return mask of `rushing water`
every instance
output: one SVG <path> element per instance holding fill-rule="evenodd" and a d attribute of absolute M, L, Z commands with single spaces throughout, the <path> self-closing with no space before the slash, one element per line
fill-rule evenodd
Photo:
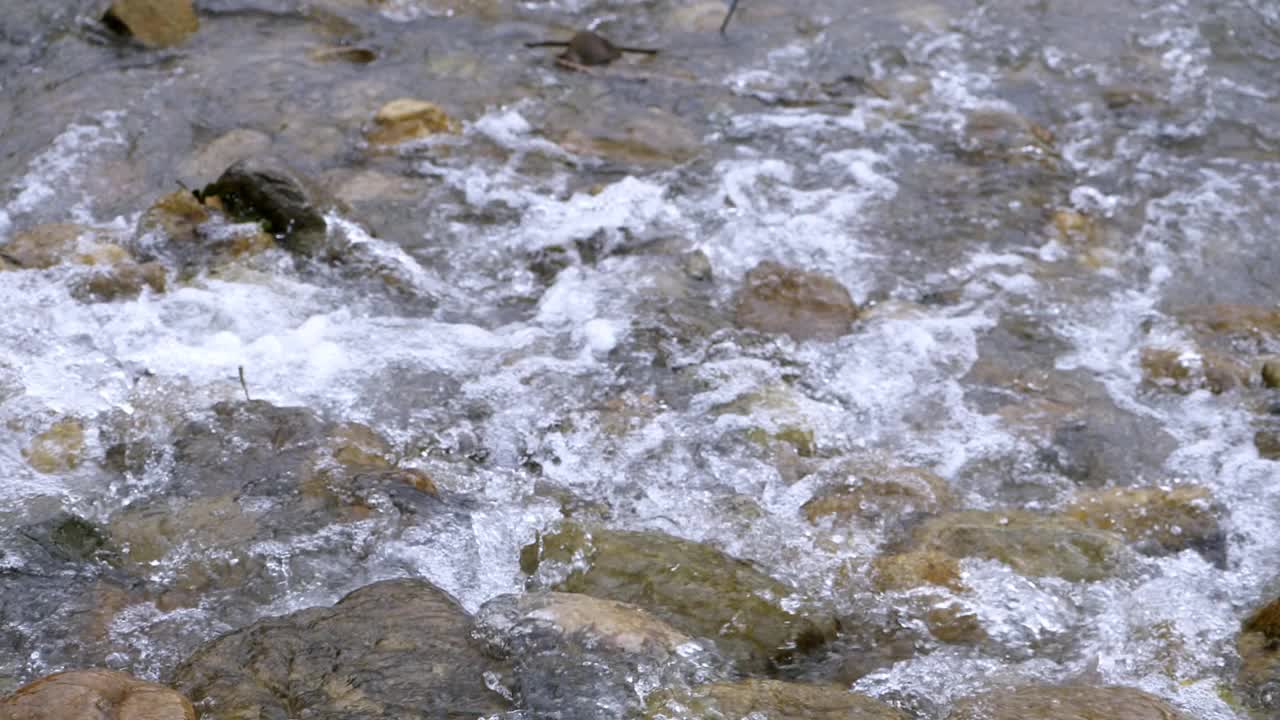
<path fill-rule="evenodd" d="M 170 279 L 168 292 L 93 304 L 73 295 L 75 265 L 0 273 L 0 516 L 7 533 L 68 511 L 106 526 L 168 492 L 171 469 L 162 453 L 123 475 L 102 467 L 114 436 L 163 439 L 183 421 L 242 395 L 238 367 L 253 397 L 371 426 L 447 491 L 466 499 L 465 510 L 403 524 L 367 519 L 252 541 L 272 582 L 231 603 L 123 601 L 94 642 L 76 640 L 59 594 L 77 593 L 74 578 L 46 577 L 47 613 L 3 607 L 7 646 L 0 647 L 0 688 L 64 667 L 103 663 L 160 678 L 198 642 L 258 617 L 325 603 L 376 578 L 418 574 L 452 592 L 469 609 L 523 586 L 518 549 L 558 520 L 565 497 L 619 529 L 659 529 L 748 559 L 831 609 L 873 617 L 912 594 L 874 593 L 857 570 L 893 540 L 889 527 L 810 524 L 800 511 L 842 457 L 872 455 L 944 477 L 962 508 L 1060 509 L 1079 485 L 1203 485 L 1223 509 L 1225 562 L 1192 551 L 1141 559 L 1113 577 L 1090 583 L 1018 575 L 997 561 L 966 559 L 964 603 L 988 635 L 979 646 L 943 645 L 843 679 L 855 689 L 929 714 L 998 680 L 1089 681 L 1145 688 L 1203 719 L 1241 718 L 1219 691 L 1232 682 L 1239 620 L 1280 578 L 1280 470 L 1255 450 L 1254 433 L 1275 400 L 1258 388 L 1169 392 L 1143 380 L 1143 347 L 1190 348 L 1181 310 L 1215 302 L 1275 306 L 1280 275 L 1280 4 L 1267 0 L 743 2 L 726 38 L 716 35 L 719 4 L 622 0 L 474 1 L 207 0 L 197 35 L 175 50 L 141 51 L 97 27 L 94 3 L 5 2 L 0 9 L 0 245 L 41 222 L 75 222 L 129 239 L 140 216 L 161 194 L 210 182 L 227 162 L 207 148 L 238 128 L 344 199 L 350 208 L 332 216 L 395 283 L 270 252 L 238 269 Z M 746 272 L 765 259 L 834 276 L 867 310 L 848 335 L 827 342 L 748 333 L 733 328 L 734 299 Z M 376 152 L 361 137 L 377 107 L 399 96 L 434 100 L 462 122 L 461 134 Z M 567 72 L 524 44 L 590 25 L 625 43 L 663 49 L 589 74 Z M 32 439 L 65 417 L 84 424 L 83 462 L 70 471 L 41 473 L 27 459 Z M 146 582 L 164 586 L 173 567 L 217 548 L 188 547 L 157 559 Z M 327 59 L 317 50 L 355 45 L 377 54 L 371 63 Z M 752 438 L 808 432 L 802 451 Z M 0 570 L 28 563 L 18 545 L 0 548 Z M 1241 357 L 1280 351 L 1270 335 Z M 1061 431 L 1062 418 L 1089 423 L 1082 434 Z"/>

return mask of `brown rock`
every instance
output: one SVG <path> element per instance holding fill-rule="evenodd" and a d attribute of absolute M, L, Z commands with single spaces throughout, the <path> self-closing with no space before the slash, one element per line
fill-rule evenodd
<path fill-rule="evenodd" d="M 819 273 L 789 268 L 772 261 L 764 261 L 747 273 L 743 287 L 739 292 L 736 307 L 736 320 L 739 325 L 771 333 L 785 333 L 798 341 L 810 339 L 833 339 L 848 333 L 860 313 L 846 289 L 832 277 Z"/>
<path fill-rule="evenodd" d="M 924 585 L 940 585 L 960 592 L 965 589 L 961 581 L 959 562 L 956 558 L 941 552 L 924 550 L 877 557 L 873 564 L 874 571 L 873 583 L 880 592 L 909 590 Z"/>
<path fill-rule="evenodd" d="M 55 473 L 71 471 L 79 466 L 85 441 L 84 429 L 81 422 L 73 418 L 68 418 L 55 423 L 47 430 L 36 436 L 29 447 L 23 453 L 29 464 L 38 471 L 44 473 Z"/>
<path fill-rule="evenodd" d="M 1264 386 L 1271 389 L 1280 388 L 1280 358 L 1271 358 L 1264 361 L 1261 370 L 1261 377 Z"/>
<path fill-rule="evenodd" d="M 1198 486 L 1182 486 L 1169 489 L 1156 487 L 1107 489 L 1080 493 L 1064 511 L 1064 515 L 1092 527 L 1119 533 L 1145 551 L 1160 555 L 1179 552 L 1186 549 L 1196 549 L 1215 559 L 1225 561 L 1225 536 L 1218 522 L 1221 511 L 1206 488 Z"/>
<path fill-rule="evenodd" d="M 104 19 L 109 26 L 127 32 L 148 47 L 166 47 L 179 44 L 198 29 L 198 20 L 191 0 L 114 0 Z"/>
<path fill-rule="evenodd" d="M 704 720 L 755 717 L 764 717 L 773 720 L 908 720 L 904 713 L 870 697 L 848 691 L 842 687 L 771 680 L 745 680 L 737 682 L 715 683 L 696 687 L 685 693 L 656 693 L 651 700 L 646 718 L 667 718 L 671 720 Z"/>
<path fill-rule="evenodd" d="M 809 522 L 815 522 L 825 516 L 834 516 L 842 520 L 858 518 L 869 521 L 885 518 L 897 518 L 920 513 L 934 514 L 951 507 L 955 502 L 946 480 L 923 468 L 888 465 L 883 463 L 853 461 L 844 465 L 838 474 L 846 478 L 846 483 L 820 490 L 802 509 Z"/>
<path fill-rule="evenodd" d="M 265 619 L 222 636 L 203 646 L 174 671 L 174 684 L 199 702 L 210 701 L 211 708 L 202 712 L 205 720 L 228 720 L 248 718 L 342 718 L 346 720 L 382 720 L 401 717 L 468 718 L 504 713 L 509 703 L 486 686 L 485 672 L 502 674 L 503 664 L 485 657 L 471 636 L 471 619 L 452 597 L 429 583 L 410 579 L 377 582 L 356 590 L 331 607 L 306 609 L 283 617 Z"/>
<path fill-rule="evenodd" d="M 85 226 L 69 223 L 51 223 L 34 227 L 18 233 L 6 244 L 0 247 L 0 258 L 6 261 L 0 269 L 46 269 L 67 262 L 83 265 L 109 265 L 129 258 L 127 251 L 117 245 L 107 242 L 99 232 Z"/>
<path fill-rule="evenodd" d="M 448 115 L 443 109 L 433 103 L 409 98 L 401 98 L 388 103 L 378 110 L 374 118 L 374 126 L 367 133 L 368 140 L 372 143 L 382 145 L 390 145 L 442 133 L 457 133 L 460 129 L 459 123 Z"/>
<path fill-rule="evenodd" d="M 93 273 L 73 289 L 73 295 L 82 300 L 104 302 L 137 297 L 146 287 L 157 293 L 163 292 L 166 288 L 166 275 L 164 266 L 156 261 L 141 264 L 126 262 L 105 270 Z"/>
<path fill-rule="evenodd" d="M 1237 651 L 1241 660 L 1237 681 L 1245 703 L 1251 708 L 1265 714 L 1261 717 L 1273 717 L 1280 712 L 1280 666 L 1280 597 L 1252 613 L 1244 622 L 1237 640 Z"/>
<path fill-rule="evenodd" d="M 195 720 L 195 712 L 190 702 L 180 694 L 163 686 L 139 680 L 125 673 L 106 670 L 94 669 L 58 673 L 38 680 L 19 689 L 13 694 L 0 700 L 0 717 L 4 720 Z"/>
<path fill-rule="evenodd" d="M 974 557 L 1000 561 L 1022 574 L 1032 576 L 1055 576 L 1074 581 L 1090 581 L 1103 579 L 1118 570 L 1126 556 L 1126 548 L 1121 537 L 1113 533 L 1093 528 L 1071 519 L 1048 516 L 1022 511 L 965 511 L 943 515 L 926 522 L 916 533 L 916 548 L 946 554 L 956 558 Z"/>
<path fill-rule="evenodd" d="M 955 705 L 947 720 L 1188 720 L 1180 712 L 1157 697 L 1136 689 L 1120 687 L 1076 687 L 1026 687 L 1014 690 L 999 690 L 963 699 Z"/>

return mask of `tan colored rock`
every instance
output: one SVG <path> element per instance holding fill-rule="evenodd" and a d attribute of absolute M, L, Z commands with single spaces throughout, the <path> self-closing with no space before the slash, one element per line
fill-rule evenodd
<path fill-rule="evenodd" d="M 195 720 L 195 712 L 190 702 L 177 692 L 158 684 L 142 681 L 122 672 L 95 669 L 58 673 L 38 680 L 19 689 L 13 694 L 0 700 L 0 717 L 4 720 Z"/>
<path fill-rule="evenodd" d="M 1206 488 L 1199 486 L 1180 486 L 1166 489 L 1157 487 L 1108 489 L 1080 493 L 1063 512 L 1065 516 L 1095 528 L 1113 531 L 1157 554 L 1176 553 L 1188 548 L 1217 553 L 1225 552 L 1225 538 L 1219 523 L 1221 511 Z"/>
<path fill-rule="evenodd" d="M 1178 317 L 1202 333 L 1234 335 L 1253 339 L 1280 337 L 1280 308 L 1253 305 L 1233 304 L 1216 304 L 1190 307 L 1179 312 Z"/>
<path fill-rule="evenodd" d="M 859 317 L 859 310 L 844 287 L 832 277 L 819 273 L 789 268 L 772 261 L 764 261 L 747 273 L 743 288 L 739 291 L 735 311 L 736 320 L 739 325 L 770 333 L 784 333 L 799 341 L 811 339 L 832 339 L 849 333 L 851 324 Z"/>
<path fill-rule="evenodd" d="M 461 125 L 436 104 L 410 98 L 401 98 L 388 103 L 378 110 L 374 118 L 374 125 L 366 134 L 369 142 L 380 145 L 392 145 L 441 133 L 458 133 Z"/>
<path fill-rule="evenodd" d="M 96 272 L 85 278 L 73 289 L 73 295 L 84 301 L 105 302 L 135 298 L 146 288 L 158 293 L 164 292 L 166 288 L 166 272 L 164 266 L 157 262 L 139 264 L 127 262 Z"/>
<path fill-rule="evenodd" d="M 841 468 L 839 474 L 846 477 L 846 483 L 823 489 L 801 507 L 810 523 L 827 516 L 834 516 L 841 520 L 860 519 L 870 521 L 885 518 L 901 517 L 916 513 L 934 514 L 953 507 L 954 499 L 946 480 L 923 468 L 897 466 L 869 461 L 852 461 Z"/>
<path fill-rule="evenodd" d="M 482 608 L 477 622 L 505 633 L 522 624 L 545 624 L 561 636 L 589 636 L 593 646 L 603 645 L 621 652 L 674 654 L 681 645 L 691 642 L 691 638 L 638 606 L 576 593 L 539 592 L 523 595 L 506 595 L 493 599 Z"/>
<path fill-rule="evenodd" d="M 719 0 L 700 0 L 687 4 L 680 4 L 664 15 L 663 22 L 668 31 L 698 33 L 704 33 L 718 31 L 725 18 L 727 10 L 727 5 Z M 739 13 L 744 10 L 739 8 Z"/>
<path fill-rule="evenodd" d="M 142 43 L 150 47 L 167 47 L 180 44 L 198 29 L 198 19 L 191 0 L 114 0 L 105 18 L 110 24 L 121 27 Z"/>
<path fill-rule="evenodd" d="M 1055 576 L 1074 581 L 1091 581 L 1106 578 L 1117 571 L 1127 556 L 1124 539 L 1114 533 L 1096 529 L 1075 520 L 1020 511 L 963 511 L 940 516 L 928 521 L 916 531 L 915 549 L 937 552 L 957 558 L 974 557 L 1000 561 L 1027 576 Z"/>
<path fill-rule="evenodd" d="M 878 557 L 873 563 L 873 584 L 880 592 L 909 590 L 925 585 L 936 585 L 950 588 L 962 592 L 965 588 L 961 580 L 961 574 L 958 560 L 947 554 L 931 550 L 923 550 Z"/>
<path fill-rule="evenodd" d="M 37 226 L 18 233 L 6 244 L 0 247 L 0 254 L 7 262 L 0 269 L 47 269 L 66 262 L 82 265 L 110 265 L 129 259 L 129 253 L 116 244 L 108 242 L 104 236 L 92 228 L 70 223 L 51 223 Z"/>
<path fill-rule="evenodd" d="M 1188 720 L 1184 715 L 1159 698 L 1139 690 L 1122 687 L 1052 687 L 1044 686 L 995 691 L 963 699 L 955 705 L 947 720 Z"/>
<path fill-rule="evenodd" d="M 576 154 L 597 156 L 610 161 L 630 165 L 670 166 L 691 160 L 701 149 L 701 143 L 697 135 L 681 117 L 656 108 L 628 108 L 626 112 L 599 117 L 591 114 L 571 113 L 569 109 L 562 110 L 560 116 L 551 118 L 551 123 L 569 128 L 553 135 L 557 142 L 568 151 Z"/>
<path fill-rule="evenodd" d="M 687 692 L 659 692 L 651 697 L 646 718 L 665 718 L 669 720 L 713 720 L 763 717 L 772 720 L 908 720 L 908 716 L 886 704 L 867 696 L 850 692 L 843 687 L 771 680 L 745 680 L 698 686 Z"/>
<path fill-rule="evenodd" d="M 1264 386 L 1271 389 L 1280 388 L 1280 358 L 1269 358 L 1263 362 L 1261 370 L 1261 378 Z"/>
<path fill-rule="evenodd" d="M 1185 393 L 1200 389 L 1207 389 L 1216 394 L 1249 384 L 1253 371 L 1248 365 L 1222 353 L 1198 349 L 1192 352 L 1161 348 L 1150 347 L 1141 349 L 1140 364 L 1147 382 Z"/>
<path fill-rule="evenodd" d="M 33 468 L 43 473 L 53 473 L 66 472 L 77 468 L 81 462 L 85 439 L 83 424 L 74 418 L 68 418 L 55 423 L 47 430 L 36 436 L 29 447 L 23 451 L 24 457 Z"/>

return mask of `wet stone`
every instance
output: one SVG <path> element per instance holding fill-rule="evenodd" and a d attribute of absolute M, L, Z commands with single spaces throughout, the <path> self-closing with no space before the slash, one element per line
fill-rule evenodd
<path fill-rule="evenodd" d="M 799 341 L 811 339 L 829 340 L 849 333 L 851 324 L 858 318 L 859 310 L 844 287 L 832 277 L 819 273 L 794 269 L 766 260 L 748 272 L 737 299 L 735 315 L 738 325 L 770 333 L 784 333 Z"/>
<path fill-rule="evenodd" d="M 870 697 L 849 691 L 842 687 L 766 680 L 745 680 L 737 682 L 715 683 L 695 687 L 688 691 L 660 692 L 650 698 L 646 719 L 689 720 L 716 720 L 722 718 L 748 718 L 763 717 L 772 720 L 909 720 L 906 714 Z"/>
<path fill-rule="evenodd" d="M 1280 713 L 1280 597 L 1250 614 L 1243 623 L 1236 645 L 1241 661 L 1237 679 L 1237 684 L 1245 704 L 1252 709 L 1268 717 Z"/>
<path fill-rule="evenodd" d="M 190 702 L 180 694 L 162 685 L 142 681 L 122 672 L 96 669 L 57 673 L 24 686 L 8 697 L 0 698 L 0 718 L 7 720 L 190 720 L 195 720 L 195 712 Z"/>
<path fill-rule="evenodd" d="M 378 110 L 374 117 L 374 124 L 367 134 L 369 142 L 379 145 L 391 145 L 443 133 L 457 133 L 460 129 L 459 123 L 448 115 L 444 110 L 434 103 L 410 98 L 401 98 L 388 103 Z"/>
<path fill-rule="evenodd" d="M 158 199 L 143 214 L 136 229 L 137 243 L 144 248 L 147 256 L 159 258 L 177 267 L 182 274 L 218 268 L 234 259 L 255 255 L 274 246 L 274 238 L 255 225 L 227 225 L 219 222 L 220 216 L 187 191 L 176 191 Z"/>
<path fill-rule="evenodd" d="M 158 293 L 166 291 L 167 281 L 165 267 L 157 261 L 140 264 L 129 262 L 106 269 L 92 272 L 89 276 L 80 280 L 72 290 L 73 296 L 80 300 L 92 302 L 109 302 L 136 298 L 145 290 Z"/>
<path fill-rule="evenodd" d="M 633 605 L 572 593 L 540 592 L 524 595 L 503 595 L 483 605 L 477 617 L 477 635 L 486 640 L 491 651 L 512 660 L 516 688 L 522 707 L 541 717 L 634 716 L 642 707 L 640 700 L 654 684 L 668 685 L 707 681 L 719 663 L 712 652 L 658 618 Z"/>
<path fill-rule="evenodd" d="M 269 136 L 259 131 L 246 128 L 237 128 L 224 133 L 202 147 L 180 165 L 182 175 L 189 178 L 205 178 L 214 176 L 225 168 L 239 161 L 267 153 L 271 147 L 272 142 Z"/>
<path fill-rule="evenodd" d="M 904 591 L 927 585 L 937 585 L 960 591 L 964 589 L 958 559 L 945 553 L 932 550 L 925 550 L 878 557 L 873 564 L 873 583 L 878 591 Z"/>
<path fill-rule="evenodd" d="M 955 501 L 946 480 L 922 468 L 901 466 L 869 460 L 855 460 L 841 464 L 832 474 L 844 481 L 823 488 L 801 508 L 810 523 L 816 523 L 825 517 L 833 517 L 840 523 L 855 522 L 870 526 L 882 525 L 901 526 L 920 516 L 936 514 L 954 507 Z"/>
<path fill-rule="evenodd" d="M 532 577 L 531 584 L 565 592 L 580 593 L 640 606 L 690 636 L 712 640 L 721 652 L 750 670 L 767 671 L 819 648 L 835 635 L 835 619 L 818 615 L 808 617 L 783 609 L 780 602 L 794 593 L 790 587 L 760 572 L 747 562 L 726 555 L 709 546 L 654 532 L 590 530 L 571 524 L 523 549 L 520 567 Z"/>
<path fill-rule="evenodd" d="M 239 161 L 228 167 L 217 180 L 202 190 L 202 197 L 208 202 L 212 197 L 233 218 L 240 222 L 264 222 L 266 230 L 277 238 L 283 247 L 302 256 L 314 256 L 323 249 L 327 225 L 323 213 L 325 200 L 318 191 L 310 187 L 283 161 L 270 157 L 255 157 Z"/>
<path fill-rule="evenodd" d="M 84 426 L 79 420 L 69 418 L 57 422 L 34 438 L 31 443 L 22 453 L 29 464 L 40 472 L 50 474 L 73 470 L 80 465 L 85 441 Z"/>
<path fill-rule="evenodd" d="M 486 656 L 471 638 L 472 620 L 451 596 L 424 580 L 393 580 L 371 584 L 351 593 L 332 607 L 308 609 L 282 617 L 263 620 L 217 638 L 198 650 L 175 670 L 172 684 L 201 707 L 204 720 L 227 720 L 250 717 L 272 718 L 303 717 L 320 719 L 379 720 L 412 714 L 440 718 L 480 717 L 509 710 L 508 702 L 485 685 L 485 672 L 503 674 L 503 664 Z"/>
<path fill-rule="evenodd" d="M 999 690 L 963 699 L 956 704 L 947 720 L 1103 720 L 1191 720 L 1161 699 L 1139 690 L 1121 687 L 1078 687 L 1027 687 L 1014 690 Z"/>
<path fill-rule="evenodd" d="M 1120 488 L 1079 493 L 1064 511 L 1064 515 L 1092 527 L 1121 534 L 1143 552 L 1156 555 L 1165 555 L 1189 549 L 1197 551 L 1220 566 L 1226 563 L 1226 536 L 1219 523 L 1223 510 L 1213 499 L 1207 488 L 1196 486 L 1181 486 L 1172 488 Z"/>
<path fill-rule="evenodd" d="M 928 521 L 917 530 L 915 540 L 916 549 L 943 553 L 956 558 L 974 557 L 1000 561 L 1022 574 L 1032 576 L 1054 576 L 1073 581 L 1101 580 L 1116 573 L 1127 558 L 1126 547 L 1120 535 L 1090 527 L 1078 521 L 1013 510 L 1000 512 L 968 511 L 946 514 Z"/>
<path fill-rule="evenodd" d="M 148 47 L 166 47 L 180 44 L 198 29 L 198 19 L 191 0 L 114 0 L 104 19 L 108 27 L 129 34 Z"/>
<path fill-rule="evenodd" d="M 0 270 L 37 269 L 46 269 L 65 263 L 72 263 L 80 265 L 111 265 L 129 259 L 129 253 L 119 246 L 108 241 L 104 234 L 91 228 L 71 223 L 51 223 L 37 226 L 18 233 L 7 243 L 0 246 Z"/>

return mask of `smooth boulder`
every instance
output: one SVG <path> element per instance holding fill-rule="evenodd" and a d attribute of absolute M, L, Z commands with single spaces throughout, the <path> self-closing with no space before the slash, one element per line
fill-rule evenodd
<path fill-rule="evenodd" d="M 549 584 L 551 589 L 610 599 L 642 607 L 687 634 L 712 640 L 721 652 L 753 671 L 769 671 L 794 660 L 797 656 L 817 649 L 834 637 L 838 625 L 834 619 L 820 614 L 809 616 L 783 609 L 782 601 L 793 594 L 793 589 L 742 560 L 733 558 L 710 546 L 659 533 L 590 529 L 570 524 L 525 548 L 520 563 L 527 574 L 534 575 L 532 585 Z"/>
<path fill-rule="evenodd" d="M 946 720 L 1190 720 L 1169 704 L 1143 691 L 1124 687 L 1094 687 L 1086 686 L 1060 687 L 1035 686 L 1009 690 L 994 691 L 963 699 L 956 704 Z"/>
<path fill-rule="evenodd" d="M 267 156 L 246 158 L 229 166 L 216 181 L 203 189 L 200 194 L 205 202 L 216 201 L 232 218 L 242 222 L 259 222 L 288 250 L 306 256 L 318 255 L 323 247 L 327 228 L 324 211 L 328 202 L 322 193 L 305 182 L 296 172 L 280 159 Z"/>
<path fill-rule="evenodd" d="M 332 607 L 307 609 L 283 617 L 266 619 L 212 640 L 180 665 L 173 675 L 173 684 L 201 706 L 203 720 L 304 717 L 313 720 L 388 720 L 407 716 L 458 719 L 490 715 L 510 710 L 507 700 L 486 686 L 485 672 L 503 674 L 505 666 L 483 654 L 471 636 L 472 620 L 454 598 L 424 580 L 381 581 L 352 592 Z"/>
<path fill-rule="evenodd" d="M 111 27 L 131 35 L 144 45 L 155 48 L 178 45 L 198 29 L 198 20 L 192 0 L 115 0 L 104 17 L 104 21 Z"/>
<path fill-rule="evenodd" d="M 743 286 L 737 296 L 735 312 L 737 325 L 769 333 L 787 334 L 797 341 L 813 339 L 830 340 L 849 333 L 852 323 L 859 317 L 860 311 L 845 287 L 829 275 L 787 267 L 771 261 L 760 263 L 747 273 Z"/>
<path fill-rule="evenodd" d="M 195 720 L 195 712 L 190 702 L 180 694 L 164 686 L 139 680 L 123 672 L 97 669 L 57 673 L 23 686 L 8 697 L 0 698 L 0 720 Z"/>

